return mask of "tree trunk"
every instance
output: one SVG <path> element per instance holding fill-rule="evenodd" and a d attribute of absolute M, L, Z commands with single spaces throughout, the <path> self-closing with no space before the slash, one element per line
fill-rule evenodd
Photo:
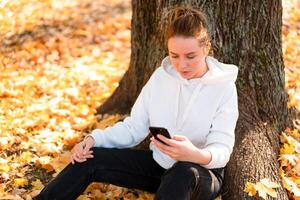
<path fill-rule="evenodd" d="M 226 168 L 225 183 L 222 194 L 224 200 L 255 199 L 243 192 L 245 181 L 256 182 L 263 178 L 268 178 L 281 184 L 279 172 L 278 156 L 279 150 L 279 133 L 286 127 L 288 120 L 287 95 L 284 90 L 284 76 L 281 40 L 282 12 L 281 1 L 277 0 L 262 1 L 258 0 L 249 1 L 237 0 L 187 0 L 183 1 L 169 0 L 132 0 L 133 13 L 132 20 L 132 50 L 130 66 L 116 91 L 108 101 L 99 108 L 100 113 L 120 111 L 125 112 L 130 109 L 141 89 L 155 69 L 160 63 L 166 52 L 162 35 L 165 29 L 165 24 L 160 22 L 164 10 L 179 4 L 190 4 L 201 9 L 207 14 L 209 23 L 211 24 L 212 44 L 214 56 L 222 62 L 236 64 L 239 68 L 239 74 L 237 82 L 240 115 L 236 130 L 236 141 L 233 153 L 230 161 Z M 277 190 L 279 200 L 288 200 L 286 192 L 282 187 Z"/>
<path fill-rule="evenodd" d="M 161 17 L 163 6 L 162 7 L 163 0 L 159 3 L 155 0 L 132 0 L 131 41 L 131 56 L 129 68 L 120 82 L 119 86 L 112 95 L 102 106 L 98 108 L 98 113 L 125 113 L 130 110 L 142 88 L 149 78 L 154 70 L 159 66 L 162 59 L 166 54 L 163 39 L 160 33 L 163 27 L 159 27 L 159 22 Z"/>

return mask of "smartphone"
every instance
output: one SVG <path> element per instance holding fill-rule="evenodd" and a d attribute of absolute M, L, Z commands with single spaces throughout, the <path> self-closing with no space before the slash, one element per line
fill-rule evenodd
<path fill-rule="evenodd" d="M 162 127 L 149 127 L 150 132 L 153 137 L 154 135 L 154 138 L 161 142 L 162 142 L 162 143 L 167 145 L 167 144 L 160 140 L 157 136 L 159 134 L 160 134 L 166 137 L 167 138 L 171 139 L 171 137 L 167 129 Z"/>

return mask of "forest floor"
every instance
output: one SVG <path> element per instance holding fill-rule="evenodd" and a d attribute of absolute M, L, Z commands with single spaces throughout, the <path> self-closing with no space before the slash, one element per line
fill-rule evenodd
<path fill-rule="evenodd" d="M 0 135 L 0 199 L 24 199 L 29 200 L 35 195 L 70 162 L 71 148 L 94 128 L 105 128 L 126 117 L 119 115 L 96 115 L 96 108 L 104 102 L 114 91 L 129 65 L 130 53 L 131 7 L 129 0 L 103 0 L 99 1 L 85 0 L 22 0 L 16 1 L 0 0 Z M 283 49 L 286 79 L 286 90 L 289 95 L 289 106 L 300 110 L 300 1 L 292 0 L 284 3 L 283 28 Z M 282 147 L 280 151 L 280 161 L 283 184 L 289 192 L 291 199 L 300 199 L 300 119 L 294 121 L 295 128 L 288 128 L 281 135 Z M 153 199 L 153 194 L 137 190 L 123 188 L 108 184 L 92 183 L 78 199 L 137 199 L 141 200 Z M 269 186 L 265 185 L 267 191 Z"/>

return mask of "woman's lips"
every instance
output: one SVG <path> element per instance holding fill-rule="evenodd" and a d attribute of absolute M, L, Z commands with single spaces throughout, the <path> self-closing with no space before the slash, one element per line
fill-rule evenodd
<path fill-rule="evenodd" d="M 183 71 L 180 73 L 185 74 L 190 73 L 190 71 Z"/>
<path fill-rule="evenodd" d="M 188 78 L 190 75 L 190 71 L 183 71 L 179 73 L 181 74 L 181 76 L 185 78 Z"/>

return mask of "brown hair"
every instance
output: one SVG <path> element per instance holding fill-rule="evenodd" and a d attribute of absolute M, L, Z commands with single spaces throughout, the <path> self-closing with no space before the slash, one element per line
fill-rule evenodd
<path fill-rule="evenodd" d="M 167 13 L 168 23 L 167 29 L 165 35 L 166 42 L 169 38 L 176 36 L 190 37 L 194 37 L 198 39 L 199 43 L 199 45 L 204 46 L 209 50 L 211 45 L 210 41 L 210 37 L 208 32 L 207 21 L 206 16 L 200 11 L 195 9 L 188 6 L 180 6 L 174 8 Z"/>

